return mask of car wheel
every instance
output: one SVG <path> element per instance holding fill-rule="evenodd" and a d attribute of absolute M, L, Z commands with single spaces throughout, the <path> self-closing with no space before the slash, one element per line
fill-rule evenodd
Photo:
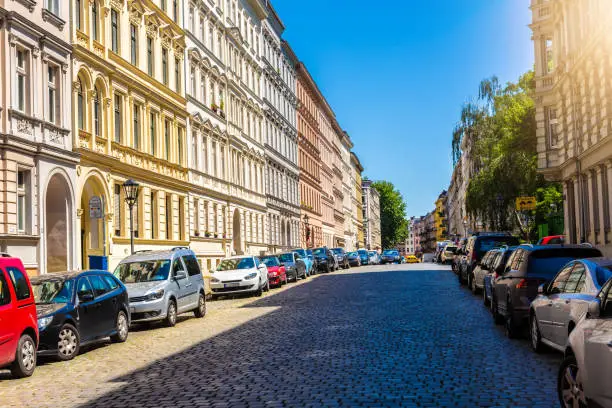
<path fill-rule="evenodd" d="M 58 343 L 58 358 L 63 361 L 67 361 L 72 359 L 78 354 L 80 346 L 80 340 L 79 335 L 75 327 L 69 324 L 65 324 L 60 330 L 59 334 Z"/>
<path fill-rule="evenodd" d="M 28 377 L 32 375 L 35 369 L 37 360 L 36 351 L 36 344 L 30 335 L 24 333 L 19 340 L 15 354 L 15 359 L 11 367 L 11 372 L 14 378 L 19 378 Z"/>
<path fill-rule="evenodd" d="M 483 287 L 482 291 L 483 299 L 483 304 L 485 307 L 489 307 L 490 303 L 490 302 L 487 296 L 486 287 Z"/>
<path fill-rule="evenodd" d="M 578 378 L 578 372 L 579 370 L 576 359 L 574 355 L 568 355 L 563 361 L 558 372 L 557 387 L 558 397 L 562 407 L 572 408 L 576 407 L 585 408 L 588 406 L 583 387 Z"/>
<path fill-rule="evenodd" d="M 539 330 L 539 325 L 535 313 L 533 313 L 530 320 L 531 322 L 530 326 L 531 344 L 533 351 L 537 353 L 541 353 L 543 349 L 543 345 L 541 339 L 541 334 Z"/>
<path fill-rule="evenodd" d="M 475 281 L 475 277 L 473 274 L 471 277 L 471 290 L 473 294 L 477 294 L 479 293 L 479 289 L 476 285 Z"/>
<path fill-rule="evenodd" d="M 128 337 L 129 329 L 128 319 L 126 313 L 123 311 L 119 311 L 116 321 L 116 334 L 110 337 L 112 342 L 117 343 L 122 343 L 126 341 Z"/>
<path fill-rule="evenodd" d="M 263 293 L 262 287 L 261 284 L 255 292 L 255 296 L 260 297 L 261 297 Z"/>
<path fill-rule="evenodd" d="M 200 293 L 198 299 L 198 305 L 194 312 L 195 317 L 199 318 L 203 318 L 205 315 L 207 310 L 206 309 L 206 303 L 204 294 Z"/>
<path fill-rule="evenodd" d="M 504 323 L 504 319 L 502 315 L 500 314 L 499 314 L 497 302 L 494 300 L 492 300 L 491 307 L 493 319 L 495 323 L 496 324 L 500 325 L 500 324 Z"/>
<path fill-rule="evenodd" d="M 269 292 L 270 288 L 269 281 L 266 281 L 266 283 L 263 290 L 266 292 Z"/>
<path fill-rule="evenodd" d="M 506 304 L 508 304 L 507 311 L 507 315 L 505 318 L 505 323 L 504 327 L 505 331 L 505 334 L 507 338 L 512 339 L 516 338 L 518 333 L 518 330 L 515 324 L 513 316 L 513 312 L 509 303 Z"/>
<path fill-rule="evenodd" d="M 168 305 L 165 323 L 167 327 L 172 327 L 176 325 L 177 319 L 177 310 L 176 303 L 172 300 L 170 300 Z"/>

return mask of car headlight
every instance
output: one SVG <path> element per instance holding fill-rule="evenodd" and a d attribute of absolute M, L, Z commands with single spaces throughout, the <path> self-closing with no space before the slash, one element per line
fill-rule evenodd
<path fill-rule="evenodd" d="M 53 320 L 53 316 L 46 316 L 48 317 L 43 317 L 38 319 L 38 329 L 41 330 L 45 329 L 52 321 Z"/>
<path fill-rule="evenodd" d="M 244 277 L 244 280 L 249 280 L 254 279 L 259 275 L 256 273 L 252 273 L 247 275 Z"/>
<path fill-rule="evenodd" d="M 148 294 L 147 295 L 147 299 L 150 300 L 155 300 L 163 298 L 165 291 L 164 293 L 164 289 L 160 289 L 156 291 Z"/>
<path fill-rule="evenodd" d="M 275 276 L 279 273 L 275 271 L 271 271 L 270 273 L 269 271 L 269 275 L 274 277 Z"/>
<path fill-rule="evenodd" d="M 211 279 L 211 283 L 219 283 L 220 281 L 220 280 L 214 277 L 212 278 Z"/>

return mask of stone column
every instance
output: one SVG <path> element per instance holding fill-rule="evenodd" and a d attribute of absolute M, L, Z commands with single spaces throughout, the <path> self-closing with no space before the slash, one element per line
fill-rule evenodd
<path fill-rule="evenodd" d="M 563 206 L 564 216 L 564 234 L 566 238 L 566 242 L 570 242 L 571 238 L 570 230 L 571 232 L 570 223 L 570 217 L 569 198 L 570 200 L 568 186 L 571 181 L 570 180 L 563 183 L 563 196 L 566 198 Z"/>
<path fill-rule="evenodd" d="M 574 185 L 574 214 L 572 214 L 573 218 L 576 228 L 576 243 L 580 243 L 581 238 L 585 235 L 583 221 L 581 215 L 582 208 L 580 196 L 581 196 L 581 192 L 579 186 L 579 181 L 578 179 L 579 175 L 577 175 L 571 179 Z"/>
<path fill-rule="evenodd" d="M 596 237 L 596 242 L 600 244 L 606 244 L 605 219 L 605 215 L 604 190 L 602 174 L 602 167 L 597 166 L 594 174 L 595 178 L 594 182 L 597 183 L 597 190 L 598 196 L 594 198 L 597 200 L 598 206 L 598 216 L 599 220 L 598 225 L 599 232 Z"/>
<path fill-rule="evenodd" d="M 589 243 L 596 244 L 596 234 L 595 201 L 596 197 L 593 196 L 593 186 L 596 181 L 593 173 L 589 170 L 586 174 L 586 182 L 583 187 L 587 189 L 588 202 L 584 205 L 588 206 L 589 215 L 588 213 L 590 228 L 589 227 L 590 232 L 586 239 Z"/>

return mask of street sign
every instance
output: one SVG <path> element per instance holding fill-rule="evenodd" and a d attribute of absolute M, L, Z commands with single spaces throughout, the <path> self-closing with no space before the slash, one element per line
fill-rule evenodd
<path fill-rule="evenodd" d="M 104 217 L 103 210 L 102 201 L 100 197 L 98 196 L 92 196 L 89 201 L 89 215 L 91 219 L 101 219 Z"/>
<path fill-rule="evenodd" d="M 516 200 L 516 209 L 519 211 L 527 211 L 536 210 L 536 197 L 533 197 L 527 196 L 525 197 L 518 197 Z"/>

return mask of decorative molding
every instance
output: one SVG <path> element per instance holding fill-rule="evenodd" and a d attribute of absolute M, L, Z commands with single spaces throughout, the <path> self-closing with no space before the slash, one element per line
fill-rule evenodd
<path fill-rule="evenodd" d="M 48 22 L 52 24 L 57 27 L 60 31 L 62 31 L 66 23 L 65 21 L 56 15 L 52 12 L 45 8 L 43 8 L 42 11 L 42 17 L 45 22 Z"/>
<path fill-rule="evenodd" d="M 21 4 L 28 8 L 28 9 L 31 13 L 33 12 L 35 7 L 37 4 L 37 2 L 33 0 L 14 0 Z"/>

